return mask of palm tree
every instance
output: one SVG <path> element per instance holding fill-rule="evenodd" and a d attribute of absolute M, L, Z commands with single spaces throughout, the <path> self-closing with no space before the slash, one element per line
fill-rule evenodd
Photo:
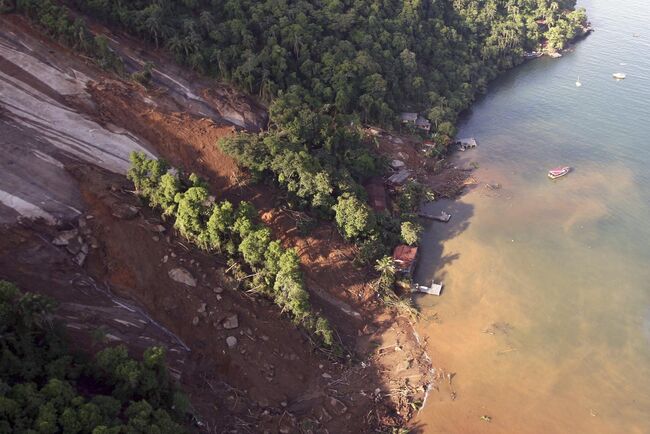
<path fill-rule="evenodd" d="M 385 256 L 380 259 L 376 261 L 375 270 L 381 274 L 379 280 L 379 285 L 380 289 L 385 290 L 392 289 L 395 282 L 396 266 L 393 259 L 389 256 Z"/>
<path fill-rule="evenodd" d="M 385 277 L 393 278 L 396 273 L 396 267 L 393 259 L 389 256 L 385 256 L 376 261 L 375 270 L 381 274 L 382 278 Z"/>

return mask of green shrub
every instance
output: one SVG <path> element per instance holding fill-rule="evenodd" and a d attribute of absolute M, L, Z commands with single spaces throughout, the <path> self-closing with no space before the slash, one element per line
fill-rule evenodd
<path fill-rule="evenodd" d="M 408 221 L 401 224 L 401 237 L 403 242 L 409 245 L 414 245 L 418 244 L 423 229 L 421 225 L 413 222 Z"/>
<path fill-rule="evenodd" d="M 333 208 L 335 212 L 335 220 L 342 235 L 349 240 L 353 240 L 361 237 L 369 233 L 375 227 L 375 219 L 374 215 L 366 203 L 361 201 L 355 196 L 348 194 L 344 194 L 338 198 L 337 204 Z"/>

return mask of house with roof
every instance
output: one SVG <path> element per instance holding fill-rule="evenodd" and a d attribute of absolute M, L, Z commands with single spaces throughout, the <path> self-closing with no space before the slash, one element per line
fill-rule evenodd
<path fill-rule="evenodd" d="M 413 112 L 403 112 L 400 116 L 401 121 L 403 124 L 407 124 L 415 126 L 415 127 L 428 132 L 431 128 L 431 122 L 417 113 Z"/>
<path fill-rule="evenodd" d="M 395 264 L 397 273 L 398 273 L 410 278 L 415 268 L 418 252 L 418 247 L 405 245 L 399 245 L 395 247 L 393 254 L 393 260 Z"/>
<path fill-rule="evenodd" d="M 415 125 L 416 122 L 418 118 L 418 114 L 417 113 L 407 112 L 403 112 L 400 116 L 401 122 L 404 124 L 411 124 Z"/>

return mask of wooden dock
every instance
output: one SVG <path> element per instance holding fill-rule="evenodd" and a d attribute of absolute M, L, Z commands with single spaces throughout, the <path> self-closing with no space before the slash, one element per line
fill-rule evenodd
<path fill-rule="evenodd" d="M 476 139 L 472 137 L 468 138 L 457 139 L 456 143 L 460 151 L 464 151 L 470 149 L 476 148 L 478 145 L 478 143 Z"/>
<path fill-rule="evenodd" d="M 412 292 L 417 292 L 432 295 L 440 296 L 443 287 L 443 283 L 437 284 L 433 282 L 432 281 L 431 286 L 419 285 L 414 285 L 411 291 Z"/>
<path fill-rule="evenodd" d="M 424 218 L 437 221 L 443 222 L 445 223 L 449 221 L 451 217 L 451 215 L 443 211 L 442 211 L 440 215 L 434 215 L 422 212 L 418 213 L 418 216 Z"/>

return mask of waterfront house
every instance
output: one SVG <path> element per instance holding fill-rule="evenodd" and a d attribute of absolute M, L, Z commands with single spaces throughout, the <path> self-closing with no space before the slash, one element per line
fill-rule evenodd
<path fill-rule="evenodd" d="M 394 249 L 393 256 L 393 260 L 395 264 L 397 272 L 409 278 L 411 277 L 413 272 L 415 268 L 418 252 L 418 248 L 416 247 L 405 245 L 399 245 Z"/>

